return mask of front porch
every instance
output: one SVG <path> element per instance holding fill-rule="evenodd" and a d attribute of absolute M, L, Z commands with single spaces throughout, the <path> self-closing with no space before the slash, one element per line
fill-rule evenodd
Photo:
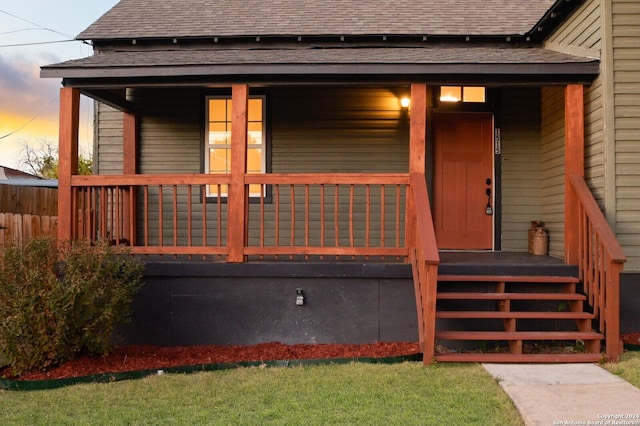
<path fill-rule="evenodd" d="M 376 260 L 410 269 L 414 290 L 418 336 L 426 363 L 436 359 L 438 285 L 455 277 L 458 282 L 493 282 L 498 286 L 491 296 L 503 301 L 512 299 L 506 290 L 506 282 L 550 283 L 557 274 L 530 273 L 470 273 L 473 263 L 463 262 L 469 273 L 450 274 L 446 268 L 453 268 L 453 253 L 439 253 L 426 178 L 429 90 L 425 84 L 412 84 L 411 89 L 412 106 L 409 126 L 408 173 L 247 173 L 247 119 L 248 85 L 232 85 L 233 99 L 230 172 L 217 174 L 137 174 L 139 134 L 137 116 L 129 111 L 123 114 L 123 175 L 76 176 L 79 90 L 66 88 L 61 91 L 59 239 L 103 240 L 129 245 L 133 255 L 177 257 L 185 256 L 191 260 L 188 267 L 219 268 L 224 266 L 202 263 L 213 260 L 254 267 L 246 261 L 276 260 L 282 263 L 279 268 L 291 268 L 293 259 L 309 263 L 317 259 L 331 263 L 321 267 L 333 269 L 345 260 L 369 263 Z M 586 336 L 598 344 L 589 346 L 589 351 L 600 354 L 599 343 L 604 337 L 608 359 L 615 360 L 619 353 L 618 286 L 619 274 L 624 258 L 584 180 L 583 87 L 572 83 L 566 87 L 565 108 L 565 178 L 564 263 L 575 269 L 562 292 L 576 294 L 576 284 L 581 281 L 593 313 L 599 334 Z M 517 355 L 523 339 L 515 333 L 516 322 L 511 320 L 500 340 L 511 342 L 513 354 Z M 205 291 L 207 279 L 217 280 L 221 275 L 213 273 L 201 276 L 193 297 Z M 513 258 L 495 257 L 495 266 L 517 268 Z M 228 305 L 234 306 L 244 298 L 234 289 Z M 279 296 L 277 288 L 271 288 L 264 300 Z M 580 339 L 577 334 L 553 336 L 558 338 Z M 535 300 L 547 297 L 535 293 L 525 296 Z M 586 333 L 590 325 L 583 321 L 579 331 Z M 297 279 L 301 277 L 285 273 L 284 278 Z M 537 334 L 525 336 L 544 340 L 544 336 Z M 456 335 L 466 341 L 475 336 Z M 365 322 L 367 315 L 355 315 Z M 179 286 L 173 281 L 167 289 Z M 170 316 L 171 309 L 162 304 Z M 382 273 L 375 280 L 385 279 Z"/>

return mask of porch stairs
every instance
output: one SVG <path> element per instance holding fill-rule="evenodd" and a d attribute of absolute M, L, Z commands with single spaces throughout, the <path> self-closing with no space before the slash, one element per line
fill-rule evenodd
<path fill-rule="evenodd" d="M 580 279 L 571 275 L 442 275 L 438 276 L 436 312 L 436 348 L 434 359 L 439 362 L 553 363 L 562 362 L 598 362 L 601 358 L 601 342 L 604 336 L 591 328 L 595 317 L 589 310 L 585 295 L 579 292 Z M 454 350 L 448 348 L 464 348 Z"/>

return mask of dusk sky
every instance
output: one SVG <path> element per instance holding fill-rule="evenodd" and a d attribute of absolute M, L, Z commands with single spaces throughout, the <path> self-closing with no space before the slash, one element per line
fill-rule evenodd
<path fill-rule="evenodd" d="M 31 0 L 16 1 L 0 0 L 0 165 L 21 170 L 23 145 L 38 146 L 44 139 L 57 147 L 58 139 L 58 120 L 60 79 L 40 79 L 40 66 L 92 55 L 92 47 L 72 39 L 117 3 L 118 0 Z M 81 105 L 80 150 L 88 156 L 93 137 L 92 120 L 92 104 L 84 97 Z"/>

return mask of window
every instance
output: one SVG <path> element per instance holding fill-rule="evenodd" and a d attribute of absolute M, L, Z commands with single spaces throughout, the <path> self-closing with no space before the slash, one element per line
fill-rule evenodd
<path fill-rule="evenodd" d="M 231 147 L 231 133 L 232 101 L 230 97 L 208 97 L 207 102 L 207 127 L 205 147 L 205 172 L 213 174 L 223 174 L 230 173 Z M 248 127 L 247 150 L 247 173 L 264 173 L 266 168 L 265 141 L 265 128 L 264 111 L 265 103 L 263 97 L 251 97 L 248 101 Z M 261 196 L 261 191 L 260 185 L 250 185 L 250 196 Z M 217 188 L 207 187 L 207 196 L 218 196 Z M 228 189 L 225 184 L 221 189 L 220 195 L 226 197 L 228 193 Z"/>
<path fill-rule="evenodd" d="M 442 86 L 440 89 L 440 102 L 459 102 L 461 101 L 465 103 L 484 103 L 486 99 L 485 87 L 457 86 Z"/>

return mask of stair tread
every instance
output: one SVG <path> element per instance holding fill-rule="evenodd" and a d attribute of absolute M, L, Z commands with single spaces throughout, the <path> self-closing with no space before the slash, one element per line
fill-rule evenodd
<path fill-rule="evenodd" d="M 509 363 L 564 363 L 583 362 L 588 363 L 601 361 L 601 353 L 556 354 L 522 354 L 500 353 L 435 353 L 434 358 L 439 362 L 486 362 Z"/>
<path fill-rule="evenodd" d="M 535 276 L 525 275 L 438 275 L 438 282 L 463 282 L 467 281 L 472 282 L 499 282 L 522 283 L 556 283 L 560 284 L 573 283 L 577 283 L 581 281 L 578 277 L 570 276 L 544 275 Z"/>
<path fill-rule="evenodd" d="M 451 340 L 599 340 L 605 337 L 600 333 L 589 331 L 497 331 L 436 331 L 436 339 Z"/>
<path fill-rule="evenodd" d="M 500 293 L 478 292 L 440 292 L 436 294 L 438 299 L 457 300 L 586 300 L 586 296 L 576 293 L 539 293 L 535 292 L 525 293 L 514 293 L 510 292 Z"/>
<path fill-rule="evenodd" d="M 571 320 L 580 319 L 592 319 L 596 316 L 587 312 L 566 312 L 544 311 L 436 311 L 436 318 L 481 319 L 499 318 L 540 319 L 567 319 Z"/>

